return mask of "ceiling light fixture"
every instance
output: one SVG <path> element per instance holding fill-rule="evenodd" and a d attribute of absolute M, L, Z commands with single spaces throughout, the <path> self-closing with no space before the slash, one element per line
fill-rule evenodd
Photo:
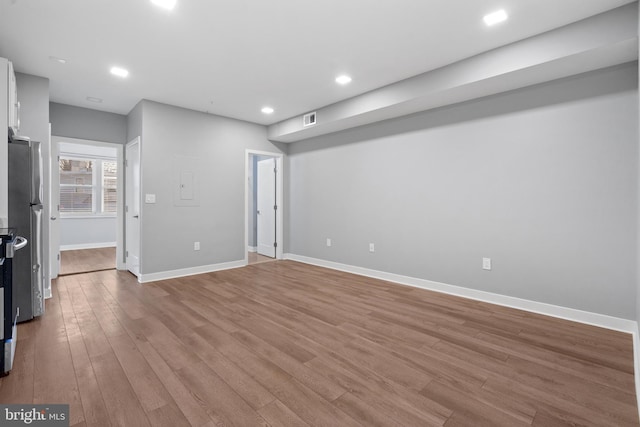
<path fill-rule="evenodd" d="M 345 85 L 351 82 L 352 80 L 353 79 L 349 76 L 347 75 L 341 75 L 337 77 L 336 78 L 335 80 L 338 84 Z"/>
<path fill-rule="evenodd" d="M 110 70 L 111 73 L 119 77 L 125 78 L 128 76 L 129 72 L 129 71 L 123 68 L 113 66 Z"/>
<path fill-rule="evenodd" d="M 267 107 L 269 106 L 265 107 L 264 107 L 261 109 L 262 113 L 267 114 L 272 114 L 274 111 L 275 110 L 271 107 Z"/>
<path fill-rule="evenodd" d="M 482 18 L 487 26 L 492 26 L 496 24 L 504 21 L 507 20 L 508 16 L 505 10 L 502 9 L 495 12 L 486 15 Z"/>
<path fill-rule="evenodd" d="M 167 10 L 171 10 L 175 7 L 177 0 L 151 0 L 152 3 L 159 7 L 163 8 Z"/>

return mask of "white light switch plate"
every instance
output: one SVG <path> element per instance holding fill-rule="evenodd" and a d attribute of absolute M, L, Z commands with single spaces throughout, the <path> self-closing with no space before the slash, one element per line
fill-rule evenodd
<path fill-rule="evenodd" d="M 145 194 L 145 203 L 150 204 L 156 203 L 156 195 L 154 194 Z"/>
<path fill-rule="evenodd" d="M 491 259 L 489 258 L 483 258 L 482 263 L 482 268 L 485 270 L 491 270 Z"/>

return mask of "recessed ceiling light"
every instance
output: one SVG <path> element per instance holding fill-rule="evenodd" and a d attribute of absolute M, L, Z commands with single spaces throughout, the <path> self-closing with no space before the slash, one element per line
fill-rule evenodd
<path fill-rule="evenodd" d="M 126 69 L 118 67 L 112 67 L 110 70 L 111 73 L 116 76 L 124 78 L 128 76 L 129 72 Z"/>
<path fill-rule="evenodd" d="M 159 7 L 163 8 L 167 10 L 171 10 L 175 7 L 177 0 L 151 0 L 152 3 Z"/>
<path fill-rule="evenodd" d="M 274 111 L 275 110 L 271 107 L 267 107 L 269 106 L 265 107 L 264 107 L 261 109 L 262 113 L 267 114 L 272 114 Z"/>
<path fill-rule="evenodd" d="M 341 75 L 337 77 L 336 77 L 335 81 L 340 84 L 343 85 L 345 85 L 351 82 L 352 80 L 352 78 L 350 76 L 346 75 Z"/>
<path fill-rule="evenodd" d="M 491 26 L 504 21 L 508 18 L 508 16 L 505 10 L 502 9 L 495 12 L 485 15 L 483 19 L 485 23 L 487 26 Z"/>
<path fill-rule="evenodd" d="M 65 59 L 53 56 L 49 56 L 49 59 L 56 62 L 63 64 L 66 64 L 66 60 Z"/>
<path fill-rule="evenodd" d="M 104 101 L 100 98 L 88 96 L 86 99 L 88 101 L 96 103 L 101 103 Z"/>

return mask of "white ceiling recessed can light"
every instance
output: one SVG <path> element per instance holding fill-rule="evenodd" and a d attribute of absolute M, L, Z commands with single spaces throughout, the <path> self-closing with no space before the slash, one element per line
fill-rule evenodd
<path fill-rule="evenodd" d="M 486 25 L 488 26 L 492 26 L 496 24 L 504 21 L 507 20 L 508 16 L 505 10 L 502 9 L 486 15 L 485 15 L 483 19 Z"/>
<path fill-rule="evenodd" d="M 129 72 L 125 69 L 120 67 L 115 67 L 115 66 L 111 68 L 110 71 L 113 75 L 124 78 L 128 76 Z"/>
<path fill-rule="evenodd" d="M 275 110 L 271 107 L 267 107 L 269 106 L 265 107 L 264 107 L 261 109 L 262 113 L 267 114 L 272 114 L 274 111 Z"/>
<path fill-rule="evenodd" d="M 177 0 L 151 0 L 152 3 L 159 7 L 163 8 L 167 10 L 171 10 L 175 7 Z"/>
<path fill-rule="evenodd" d="M 353 79 L 349 76 L 347 75 L 341 75 L 337 77 L 336 78 L 335 80 L 338 84 L 345 85 L 351 82 L 352 80 Z"/>

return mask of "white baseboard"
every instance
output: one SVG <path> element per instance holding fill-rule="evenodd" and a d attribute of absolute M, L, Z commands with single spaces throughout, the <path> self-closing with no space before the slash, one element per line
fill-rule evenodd
<path fill-rule="evenodd" d="M 416 278 L 323 260 L 294 254 L 285 254 L 286 259 L 319 266 L 410 286 L 472 299 L 549 316 L 633 334 L 638 329 L 638 325 L 635 321 L 549 304 L 472 289 Z"/>
<path fill-rule="evenodd" d="M 144 274 L 140 274 L 138 282 L 143 283 L 174 278 L 200 274 L 224 270 L 241 267 L 245 267 L 246 263 L 244 259 L 243 260 L 233 261 L 224 263 L 214 264 L 168 271 Z"/>
<path fill-rule="evenodd" d="M 248 247 L 248 252 L 252 252 L 253 253 L 257 252 L 257 247 L 249 246 Z"/>
<path fill-rule="evenodd" d="M 92 249 L 112 247 L 116 247 L 116 242 L 103 242 L 101 243 L 89 243 L 83 244 L 65 245 L 61 245 L 60 248 L 61 251 L 75 250 L 88 249 Z"/>
<path fill-rule="evenodd" d="M 634 372 L 636 393 L 637 402 L 639 414 L 640 417 L 640 341 L 639 330 L 637 322 L 636 323 L 634 330 L 632 333 L 633 339 L 634 368 Z"/>

